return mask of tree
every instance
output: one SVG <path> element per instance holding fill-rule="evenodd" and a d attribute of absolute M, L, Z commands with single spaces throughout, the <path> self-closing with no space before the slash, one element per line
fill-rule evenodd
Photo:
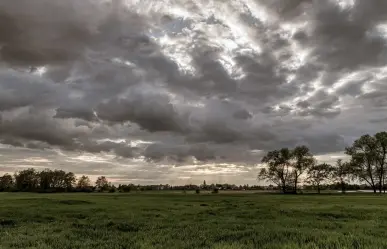
<path fill-rule="evenodd" d="M 14 174 L 16 188 L 21 191 L 32 191 L 38 189 L 39 183 L 39 174 L 35 169 L 31 168 L 29 169 L 23 170 L 15 173 L 15 176 Z"/>
<path fill-rule="evenodd" d="M 83 175 L 83 176 L 79 178 L 77 184 L 77 188 L 84 189 L 90 188 L 91 186 L 91 182 L 88 176 Z"/>
<path fill-rule="evenodd" d="M 328 179 L 332 170 L 332 166 L 328 164 L 324 163 L 323 164 L 319 164 L 311 166 L 308 170 L 307 173 L 307 177 L 306 182 L 313 185 L 313 186 L 317 187 L 317 190 L 320 195 L 320 188 L 322 183 Z"/>
<path fill-rule="evenodd" d="M 137 187 L 132 184 L 126 185 L 122 185 L 120 184 L 118 188 L 119 191 L 122 192 L 129 192 L 136 189 L 136 188 Z"/>
<path fill-rule="evenodd" d="M 284 193 L 286 193 L 289 183 L 289 179 L 291 175 L 291 166 L 292 152 L 287 148 L 283 148 L 280 150 L 276 150 L 268 152 L 266 156 L 263 157 L 262 162 L 266 164 L 269 167 L 261 169 L 257 179 L 272 182 L 278 186 L 282 191 Z"/>
<path fill-rule="evenodd" d="M 39 177 L 39 185 L 42 190 L 47 190 L 49 189 L 57 191 L 67 191 L 71 190 L 76 180 L 74 173 L 70 172 L 66 172 L 62 170 L 53 170 L 47 169 L 38 173 Z"/>
<path fill-rule="evenodd" d="M 339 184 L 341 188 L 342 193 L 344 194 L 345 192 L 347 181 L 349 181 L 350 173 L 351 175 L 350 169 L 351 171 L 350 164 L 351 163 L 345 162 L 343 164 L 342 159 L 339 159 L 334 166 L 331 167 L 331 178 L 334 182 Z"/>
<path fill-rule="evenodd" d="M 54 170 L 53 173 L 53 177 L 52 188 L 58 189 L 62 189 L 63 190 L 67 187 L 66 184 L 66 172 L 62 170 Z"/>
<path fill-rule="evenodd" d="M 39 187 L 44 190 L 47 190 L 51 188 L 54 188 L 54 173 L 52 170 L 46 169 L 38 173 L 39 177 Z"/>
<path fill-rule="evenodd" d="M 365 135 L 362 136 L 354 142 L 352 146 L 346 148 L 346 154 L 351 156 L 350 164 L 351 168 L 351 173 L 361 181 L 367 183 L 373 190 L 375 194 L 378 188 L 381 193 L 384 184 L 385 172 L 386 157 L 387 149 L 387 134 L 383 132 L 375 134 L 375 136 Z"/>
<path fill-rule="evenodd" d="M 96 187 L 99 191 L 103 191 L 108 190 L 109 186 L 109 183 L 105 176 L 102 176 L 98 177 L 95 183 Z"/>
<path fill-rule="evenodd" d="M 117 190 L 116 186 L 115 186 L 110 183 L 108 185 L 108 189 L 109 193 L 113 193 L 117 191 Z"/>
<path fill-rule="evenodd" d="M 376 142 L 376 158 L 378 166 L 379 180 L 379 192 L 382 192 L 382 188 L 383 189 L 385 193 L 385 176 L 387 160 L 387 132 L 379 132 L 374 135 Z"/>
<path fill-rule="evenodd" d="M 308 147 L 304 146 L 297 146 L 292 152 L 292 157 L 294 161 L 293 166 L 293 170 L 292 174 L 294 179 L 294 192 L 297 193 L 297 190 L 299 179 L 303 174 L 303 173 L 315 164 L 315 160 L 313 156 L 310 152 Z"/>
<path fill-rule="evenodd" d="M 0 177 L 0 191 L 4 191 L 9 190 L 13 187 L 14 182 L 12 176 L 8 174 L 6 174 Z"/>
<path fill-rule="evenodd" d="M 207 185 L 205 180 L 204 180 L 202 185 L 200 185 L 200 188 L 204 190 L 207 190 L 209 186 Z"/>
<path fill-rule="evenodd" d="M 76 182 L 76 178 L 74 173 L 73 172 L 69 172 L 65 174 L 64 179 L 64 186 L 68 192 L 71 188 L 72 190 Z"/>

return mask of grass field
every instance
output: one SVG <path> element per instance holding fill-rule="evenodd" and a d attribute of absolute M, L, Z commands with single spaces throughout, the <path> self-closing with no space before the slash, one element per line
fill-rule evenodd
<path fill-rule="evenodd" d="M 47 249 L 104 248 L 108 249 L 129 248 L 228 248 L 352 248 L 387 248 L 387 197 L 369 194 L 357 195 L 301 195 L 297 196 L 287 195 L 249 194 L 193 194 L 169 193 L 160 194 L 154 193 L 109 194 L 39 194 L 5 193 L 0 194 L 0 248 L 28 248 Z"/>

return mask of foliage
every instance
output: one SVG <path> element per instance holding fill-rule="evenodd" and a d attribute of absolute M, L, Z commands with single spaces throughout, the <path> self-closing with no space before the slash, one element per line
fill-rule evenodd
<path fill-rule="evenodd" d="M 121 192 L 129 192 L 136 189 L 136 188 L 133 184 L 125 185 L 120 184 L 118 187 L 118 191 Z"/>
<path fill-rule="evenodd" d="M 361 181 L 366 183 L 371 186 L 375 193 L 378 189 L 381 193 L 384 186 L 384 181 L 386 176 L 385 171 L 387 160 L 387 132 L 381 132 L 372 136 L 367 134 L 362 136 L 353 143 L 350 147 L 346 148 L 346 154 L 351 157 L 350 165 L 351 169 L 351 174 Z"/>
<path fill-rule="evenodd" d="M 109 186 L 109 190 L 108 191 L 109 193 L 113 193 L 117 191 L 117 189 L 114 185 L 110 185 L 112 186 Z"/>
<path fill-rule="evenodd" d="M 15 184 L 16 188 L 21 191 L 32 191 L 38 189 L 39 183 L 39 174 L 35 169 L 31 168 L 32 169 L 28 169 L 17 172 L 14 174 Z"/>
<path fill-rule="evenodd" d="M 268 152 L 266 156 L 262 159 L 262 163 L 265 163 L 268 167 L 261 169 L 257 179 L 269 181 L 277 185 L 282 191 L 284 193 L 292 189 L 294 193 L 297 193 L 300 178 L 304 173 L 307 170 L 315 164 L 315 159 L 306 146 L 299 146 L 291 150 L 287 148 L 283 148 L 280 150 L 276 150 Z"/>
<path fill-rule="evenodd" d="M 328 164 L 324 163 L 323 164 L 319 164 L 315 165 L 312 166 L 308 169 L 306 182 L 316 187 L 319 194 L 321 191 L 321 185 L 329 179 L 332 172 L 332 166 Z"/>
<path fill-rule="evenodd" d="M 297 193 L 297 189 L 299 181 L 299 179 L 303 174 L 306 170 L 310 169 L 315 163 L 315 160 L 308 147 L 304 146 L 298 146 L 292 150 L 291 155 L 292 153 L 292 158 L 294 162 L 292 166 L 293 170 L 292 174 L 294 183 L 294 192 Z"/>
<path fill-rule="evenodd" d="M 291 170 L 292 163 L 291 165 L 292 153 L 288 148 L 283 148 L 280 150 L 276 150 L 268 152 L 266 156 L 263 157 L 262 162 L 268 165 L 268 167 L 261 170 L 258 176 L 258 179 L 272 182 L 277 185 L 281 189 L 283 193 L 287 192 L 288 187 L 290 183 L 291 174 L 292 174 Z"/>
<path fill-rule="evenodd" d="M 82 175 L 84 176 L 82 176 L 78 179 L 77 186 L 78 189 L 87 189 L 91 187 L 91 181 L 88 176 Z"/>
<path fill-rule="evenodd" d="M 98 177 L 95 183 L 95 185 L 98 191 L 102 192 L 108 190 L 109 188 L 109 183 L 105 176 L 102 176 Z"/>
<path fill-rule="evenodd" d="M 75 185 L 76 179 L 74 173 L 71 172 L 67 173 L 65 171 L 61 170 L 51 170 L 47 169 L 45 170 L 44 170 L 39 173 L 37 173 L 39 177 L 39 185 L 40 189 L 45 190 L 52 190 L 52 189 L 64 191 L 70 191 L 73 187 Z"/>
<path fill-rule="evenodd" d="M 8 191 L 12 189 L 14 185 L 14 181 L 11 175 L 7 174 L 6 174 L 0 177 L 0 191 Z"/>
<path fill-rule="evenodd" d="M 7 174 L 0 176 L 0 191 L 15 192 L 38 192 L 43 193 L 66 192 L 93 192 L 96 187 L 93 187 L 88 176 L 82 176 L 77 180 L 73 172 L 66 172 L 62 170 L 54 170 L 46 169 L 39 172 L 32 168 L 24 170 L 15 173 L 13 177 L 11 175 Z M 104 184 L 105 180 L 107 182 L 106 177 L 100 177 L 100 181 L 98 183 L 98 187 L 103 186 L 103 190 L 115 189 L 111 192 L 116 192 L 116 187 L 110 183 Z"/>
<path fill-rule="evenodd" d="M 331 179 L 332 179 L 334 183 L 336 183 L 340 186 L 342 193 L 345 193 L 347 184 L 350 179 L 351 175 L 351 167 L 350 163 L 346 162 L 343 162 L 342 159 L 339 159 L 334 166 L 331 167 Z"/>

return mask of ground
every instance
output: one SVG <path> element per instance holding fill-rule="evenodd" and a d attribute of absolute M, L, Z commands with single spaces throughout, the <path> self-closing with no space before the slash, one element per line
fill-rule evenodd
<path fill-rule="evenodd" d="M 90 248 L 122 249 L 151 248 L 211 248 L 215 249 L 254 248 L 266 249 L 287 248 L 387 248 L 387 197 L 373 194 L 323 195 L 290 195 L 230 193 L 209 194 L 140 192 L 142 193 L 88 194 L 44 194 L 0 193 L 0 249 L 13 248 L 61 249 Z"/>

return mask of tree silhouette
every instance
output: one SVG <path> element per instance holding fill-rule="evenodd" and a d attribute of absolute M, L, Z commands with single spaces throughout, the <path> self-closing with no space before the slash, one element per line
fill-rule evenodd
<path fill-rule="evenodd" d="M 323 164 L 319 164 L 311 166 L 308 170 L 307 173 L 307 177 L 306 182 L 316 187 L 319 194 L 320 194 L 321 190 L 321 185 L 324 181 L 328 180 L 330 175 L 332 171 L 332 166 L 328 164 L 324 163 Z"/>
<path fill-rule="evenodd" d="M 266 164 L 269 167 L 261 169 L 261 170 L 258 176 L 258 179 L 272 182 L 278 186 L 282 190 L 283 194 L 287 192 L 287 188 L 289 184 L 289 179 L 291 176 L 291 169 L 292 165 L 291 163 L 292 155 L 291 151 L 287 148 L 283 148 L 280 150 L 276 150 L 268 152 L 266 156 L 263 157 L 262 162 Z"/>

